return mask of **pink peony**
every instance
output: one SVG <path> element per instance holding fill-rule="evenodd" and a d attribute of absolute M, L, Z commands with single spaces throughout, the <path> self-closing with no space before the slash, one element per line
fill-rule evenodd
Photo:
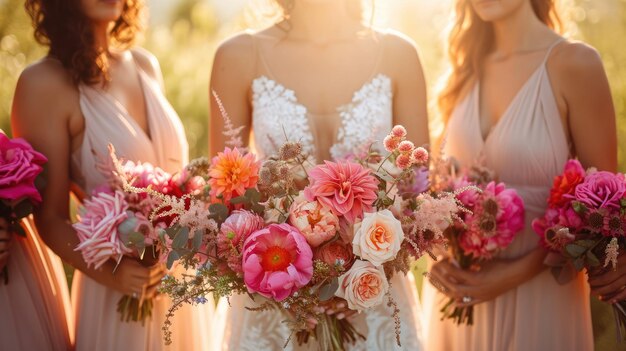
<path fill-rule="evenodd" d="M 297 229 L 287 224 L 272 224 L 267 227 L 255 232 L 247 238 L 244 244 L 242 261 L 244 274 L 244 281 L 250 293 L 258 293 L 268 298 L 272 298 L 276 301 L 282 301 L 310 282 L 313 274 L 313 256 L 312 251 L 305 238 Z"/>
<path fill-rule="evenodd" d="M 261 229 L 264 224 L 263 219 L 259 216 L 253 213 L 243 210 L 236 210 L 231 214 L 221 226 L 220 231 L 217 236 L 218 255 L 223 259 L 226 258 L 229 268 L 238 273 L 243 273 L 241 259 L 240 255 L 234 254 L 233 249 L 235 249 L 239 254 L 242 250 L 243 242 L 254 232 Z"/>
<path fill-rule="evenodd" d="M 304 191 L 306 198 L 310 201 L 318 201 L 324 205 L 328 206 L 337 216 L 343 216 L 348 222 L 353 223 L 357 218 L 361 218 L 364 212 L 371 212 L 373 203 L 377 198 L 376 192 L 378 185 L 378 180 L 373 176 L 369 170 L 358 164 L 350 162 L 337 163 L 326 161 L 324 165 L 318 165 L 309 172 L 310 184 Z"/>
<path fill-rule="evenodd" d="M 166 187 L 171 177 L 171 175 L 160 168 L 156 167 L 149 163 L 134 162 L 132 161 L 126 161 L 123 166 L 126 176 L 130 179 L 133 186 L 140 188 L 146 188 L 150 187 L 155 190 L 159 191 L 163 191 L 163 188 Z"/>
<path fill-rule="evenodd" d="M 20 138 L 10 139 L 2 133 L 0 133 L 0 199 L 8 200 L 12 202 L 27 199 L 36 204 L 42 201 L 41 196 L 35 186 L 35 180 L 42 171 L 44 165 L 47 161 L 46 157 L 34 150 L 27 141 Z"/>
<path fill-rule="evenodd" d="M 582 183 L 577 186 L 575 192 L 575 199 L 590 208 L 595 209 L 605 208 L 612 209 L 620 209 L 620 200 L 625 197 L 626 187 L 624 183 L 624 175 L 620 173 L 616 174 L 604 171 L 599 171 L 594 173 L 589 174 Z"/>
<path fill-rule="evenodd" d="M 339 221 L 336 215 L 328 208 L 317 201 L 308 201 L 302 196 L 298 196 L 291 205 L 289 212 L 289 220 L 290 224 L 297 228 L 306 239 L 309 244 L 314 248 L 329 240 L 334 237 L 338 230 L 339 226 Z"/>
<path fill-rule="evenodd" d="M 100 267 L 110 258 L 118 258 L 127 253 L 133 252 L 123 245 L 119 235 L 118 226 L 124 222 L 128 217 L 127 211 L 128 205 L 124 198 L 124 193 L 121 191 L 117 191 L 113 194 L 102 192 L 85 201 L 83 205 L 79 222 L 73 224 L 73 228 L 76 230 L 80 243 L 75 250 L 81 251 L 84 259 L 88 266 L 94 265 L 96 269 Z"/>

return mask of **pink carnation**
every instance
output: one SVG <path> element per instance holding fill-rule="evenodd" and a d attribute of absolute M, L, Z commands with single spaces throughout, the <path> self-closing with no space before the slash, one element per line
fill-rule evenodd
<path fill-rule="evenodd" d="M 217 236 L 218 254 L 222 260 L 226 257 L 229 268 L 238 273 L 243 273 L 241 261 L 241 256 L 233 253 L 233 247 L 239 254 L 242 250 L 243 242 L 254 232 L 262 228 L 264 224 L 263 219 L 259 216 L 253 213 L 243 210 L 236 210 L 231 214 L 221 226 L 220 231 Z"/>
<path fill-rule="evenodd" d="M 587 176 L 583 182 L 576 187 L 575 194 L 575 199 L 590 208 L 595 209 L 605 208 L 610 209 L 620 209 L 620 200 L 624 197 L 626 190 L 626 186 L 624 182 L 624 175 L 620 173 L 616 174 L 604 171 L 598 171 Z"/>
<path fill-rule="evenodd" d="M 35 185 L 35 180 L 42 171 L 44 165 L 47 161 L 46 157 L 34 150 L 25 140 L 20 138 L 10 139 L 2 133 L 0 133 L 0 199 L 8 200 L 12 202 L 23 199 L 27 199 L 38 205 L 42 200 L 41 196 Z"/>
<path fill-rule="evenodd" d="M 242 262 L 244 273 L 244 281 L 250 293 L 258 293 L 268 298 L 272 298 L 276 301 L 282 301 L 310 282 L 313 274 L 313 256 L 312 251 L 305 238 L 299 233 L 297 229 L 287 224 L 272 224 L 267 227 L 255 232 L 245 240 Z"/>
<path fill-rule="evenodd" d="M 377 197 L 376 193 L 378 186 L 378 180 L 372 175 L 370 171 L 359 164 L 350 162 L 337 163 L 326 161 L 324 165 L 318 165 L 309 172 L 310 184 L 304 191 L 306 198 L 310 201 L 318 201 L 322 204 L 328 207 L 338 216 L 343 216 L 348 222 L 353 223 L 357 218 L 361 218 L 364 212 L 368 212 L 372 210 L 372 206 Z"/>
<path fill-rule="evenodd" d="M 106 262 L 109 258 L 118 258 L 125 254 L 133 251 L 124 246 L 120 238 L 118 228 L 128 217 L 127 211 L 128 205 L 124 198 L 124 193 L 121 191 L 117 191 L 113 194 L 102 192 L 89 199 L 84 202 L 79 222 L 73 224 L 73 228 L 76 230 L 80 243 L 75 250 L 81 251 L 84 259 L 88 266 L 94 265 L 96 269 Z"/>

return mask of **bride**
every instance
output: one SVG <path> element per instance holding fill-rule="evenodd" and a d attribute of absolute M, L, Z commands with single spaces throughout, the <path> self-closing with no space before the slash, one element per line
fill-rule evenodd
<path fill-rule="evenodd" d="M 223 43 L 216 53 L 210 86 L 218 94 L 235 125 L 245 125 L 245 133 L 252 132 L 250 143 L 261 158 L 273 154 L 286 137 L 301 142 L 305 151 L 316 161 L 345 158 L 373 142 L 382 151 L 381 141 L 394 124 L 402 124 L 408 129 L 408 138 L 418 145 L 428 143 L 428 131 L 425 81 L 415 46 L 404 37 L 395 33 L 376 30 L 364 24 L 360 0 L 279 0 L 278 4 L 283 12 L 283 18 L 272 26 L 258 32 L 244 32 Z M 215 336 L 223 335 L 223 340 L 217 340 L 216 350 L 281 350 L 290 335 L 281 315 L 276 311 L 251 312 L 244 308 L 255 303 L 243 295 L 220 301 L 218 320 L 223 324 L 223 330 L 216 329 Z M 392 294 L 400 309 L 402 349 L 422 350 L 419 301 L 413 277 L 409 276 L 396 275 L 392 280 Z M 383 305 L 371 311 L 348 317 L 366 339 L 359 344 L 350 347 L 354 350 L 393 350 L 398 349 L 391 309 Z M 217 103 L 211 105 L 211 155 L 223 150 L 226 140 L 221 134 L 223 123 Z M 317 348 L 313 345 L 300 346 L 291 341 L 287 349 Z M 333 311 L 339 317 L 344 311 Z"/>

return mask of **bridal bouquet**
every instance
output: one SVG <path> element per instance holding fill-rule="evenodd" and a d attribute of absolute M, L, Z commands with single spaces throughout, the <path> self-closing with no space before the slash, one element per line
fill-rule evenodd
<path fill-rule="evenodd" d="M 140 193 L 147 191 L 162 201 L 154 216 L 173 215 L 172 225 L 159 233 L 168 266 L 178 261 L 197 270 L 196 275 L 178 279 L 168 275 L 161 286 L 175 300 L 164 329 L 166 341 L 171 341 L 170 318 L 183 303 L 204 303 L 208 293 L 222 298 L 243 292 L 257 302 L 254 311 L 281 310 L 296 342 L 303 344 L 315 338 L 323 350 L 342 350 L 362 337 L 349 320 L 326 314 L 321 306 L 342 303 L 351 311 L 364 311 L 386 303 L 393 310 L 398 344 L 400 330 L 399 311 L 389 292 L 389 279 L 397 272 L 409 272 L 411 258 L 419 258 L 429 247 L 429 242 L 441 239 L 435 235 L 425 236 L 423 228 L 440 228 L 451 223 L 458 209 L 454 197 L 440 198 L 429 196 L 416 201 L 414 209 L 403 212 L 397 186 L 412 177 L 414 168 L 425 165 L 428 160 L 428 151 L 406 140 L 406 129 L 396 125 L 386 140 L 385 146 L 390 152 L 386 158 L 372 150 L 350 160 L 329 161 L 309 168 L 300 143 L 287 142 L 281 146 L 277 154 L 262 162 L 235 143 L 213 158 L 193 161 L 193 171 L 205 179 L 208 187 L 208 199 L 194 199 L 186 205 L 187 198 L 175 198 L 132 186 L 125 187 L 128 191 Z M 438 214 L 432 217 L 423 214 L 421 209 Z M 160 208 L 170 209 L 159 214 Z"/>
<path fill-rule="evenodd" d="M 458 221 L 446 231 L 450 251 L 453 259 L 463 269 L 480 269 L 480 263 L 494 258 L 498 252 L 506 248 L 512 243 L 516 236 L 524 227 L 524 202 L 514 189 L 508 188 L 504 183 L 495 181 L 493 172 L 483 167 L 474 166 L 462 171 L 459 175 L 451 174 L 444 175 L 439 177 L 440 186 L 446 187 L 455 193 L 457 198 L 466 210 L 460 214 L 462 221 Z M 473 307 L 457 307 L 455 299 L 450 299 L 442 308 L 443 318 L 448 318 L 459 324 L 465 323 L 469 325 L 473 324 Z"/>
<path fill-rule="evenodd" d="M 147 194 L 128 193 L 123 190 L 123 184 L 152 189 L 161 193 L 179 197 L 184 195 L 198 193 L 204 185 L 202 178 L 192 177 L 187 173 L 172 175 L 148 163 L 137 163 L 130 161 L 122 163 L 112 156 L 119 165 L 118 169 L 114 169 L 109 165 L 105 165 L 103 171 L 109 175 L 109 182 L 95 189 L 90 199 L 86 199 L 81 206 L 77 222 L 73 224 L 80 242 L 75 250 L 80 251 L 86 263 L 98 269 L 110 258 L 119 263 L 124 256 L 139 260 L 146 267 L 156 264 L 160 259 L 157 251 L 158 229 L 169 227 L 171 219 L 166 216 L 161 216 L 150 219 L 151 214 L 157 206 L 157 200 Z M 150 300 L 144 301 L 135 296 L 123 296 L 118 303 L 118 311 L 124 321 L 143 321 L 150 316 L 153 304 Z M 114 155 L 114 150 L 111 146 L 110 153 Z"/>
<path fill-rule="evenodd" d="M 42 199 L 39 190 L 43 187 L 41 174 L 47 161 L 45 156 L 35 151 L 29 143 L 20 138 L 10 139 L 0 129 L 0 217 L 6 220 L 8 224 L 7 232 L 25 236 L 24 230 L 20 224 L 21 219 L 25 218 L 33 212 L 33 208 L 41 203 Z M 6 266 L 0 276 L 8 285 L 8 270 Z"/>
<path fill-rule="evenodd" d="M 548 201 L 548 208 L 544 216 L 533 221 L 533 228 L 541 238 L 541 243 L 550 251 L 545 263 L 553 267 L 552 272 L 559 283 L 564 284 L 573 278 L 576 273 L 584 268 L 588 270 L 590 275 L 601 274 L 609 269 L 616 269 L 618 255 L 624 249 L 626 242 L 625 230 L 626 226 L 626 182 L 623 174 L 601 171 L 591 168 L 585 171 L 579 161 L 572 159 L 567 162 L 561 175 L 555 177 Z M 615 313 L 618 333 L 620 338 L 626 325 L 626 302 L 622 301 L 612 305 Z"/>

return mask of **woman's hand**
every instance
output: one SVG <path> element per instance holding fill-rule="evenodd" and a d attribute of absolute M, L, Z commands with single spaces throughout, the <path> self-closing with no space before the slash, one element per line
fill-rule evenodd
<path fill-rule="evenodd" d="M 116 290 L 126 295 L 134 297 L 141 300 L 154 298 L 162 278 L 165 274 L 166 270 L 163 264 L 159 264 L 149 267 L 143 266 L 140 262 L 135 259 L 123 257 L 114 274 L 111 274 L 106 265 L 102 267 L 102 274 L 107 286 Z"/>
<path fill-rule="evenodd" d="M 9 249 L 12 243 L 11 235 L 8 229 L 8 222 L 4 219 L 0 217 L 0 275 L 5 268 L 8 262 L 9 256 Z"/>
<path fill-rule="evenodd" d="M 621 301 L 626 300 L 626 252 L 620 251 L 618 258 L 618 262 L 615 270 L 611 269 L 595 273 L 591 271 L 589 273 L 588 280 L 591 287 L 591 293 L 597 296 L 602 301 L 607 301 L 612 304 Z"/>
<path fill-rule="evenodd" d="M 543 260 L 545 256 L 545 251 L 541 249 L 536 249 L 526 255 L 516 259 L 495 259 L 483 262 L 475 269 L 469 270 L 463 270 L 453 261 L 446 259 L 436 263 L 429 274 L 431 282 L 446 295 L 456 300 L 459 307 L 465 307 L 491 300 L 520 285 L 533 277 L 543 269 Z"/>

